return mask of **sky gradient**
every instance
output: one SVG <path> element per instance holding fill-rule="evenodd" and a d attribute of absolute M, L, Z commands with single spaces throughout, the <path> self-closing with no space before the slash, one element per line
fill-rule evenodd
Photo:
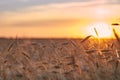
<path fill-rule="evenodd" d="M 108 24 L 113 24 L 111 23 L 118 22 L 119 24 L 120 12 L 120 0 L 4 0 L 0 1 L 0 36 L 3 37 L 16 37 L 14 36 L 23 37 L 38 37 L 42 38 L 53 37 L 84 37 L 88 35 L 90 34 L 86 32 L 86 28 L 90 25 L 99 22 L 104 22 Z M 119 33 L 119 29 L 116 28 L 118 31 Z"/>

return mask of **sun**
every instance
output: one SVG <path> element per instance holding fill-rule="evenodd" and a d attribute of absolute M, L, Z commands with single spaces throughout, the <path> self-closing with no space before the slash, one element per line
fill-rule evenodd
<path fill-rule="evenodd" d="M 112 36 L 112 31 L 111 26 L 105 23 L 95 23 L 91 25 L 88 27 L 88 33 L 89 35 L 93 35 L 94 37 L 101 38 L 111 38 Z"/>

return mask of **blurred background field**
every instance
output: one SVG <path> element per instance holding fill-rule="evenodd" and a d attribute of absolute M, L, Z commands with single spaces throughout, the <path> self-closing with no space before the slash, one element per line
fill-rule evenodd
<path fill-rule="evenodd" d="M 86 39 L 11 39 L 0 38 L 0 80 L 120 80 L 120 67 L 119 63 L 120 59 L 119 54 L 120 56 L 120 46 L 117 40 L 113 39 L 96 39 L 92 38 Z"/>

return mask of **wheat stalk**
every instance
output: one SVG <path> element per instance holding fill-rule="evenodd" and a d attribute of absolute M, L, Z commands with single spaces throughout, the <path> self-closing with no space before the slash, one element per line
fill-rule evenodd
<path fill-rule="evenodd" d="M 82 43 L 86 41 L 91 37 L 93 36 L 91 35 L 90 35 L 86 37 L 80 42 Z"/>
<path fill-rule="evenodd" d="M 97 37 L 99 37 L 98 33 L 96 28 L 94 28 L 95 34 L 96 32 Z"/>
<path fill-rule="evenodd" d="M 114 35 L 120 45 L 120 40 L 118 35 L 115 30 L 114 28 L 113 31 Z"/>

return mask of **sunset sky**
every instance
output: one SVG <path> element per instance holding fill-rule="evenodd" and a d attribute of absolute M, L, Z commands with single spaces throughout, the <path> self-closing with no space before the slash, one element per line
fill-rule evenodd
<path fill-rule="evenodd" d="M 94 24 L 101 25 L 101 23 L 104 23 L 108 25 L 112 28 L 114 27 L 118 33 L 120 31 L 119 26 L 111 26 L 112 23 L 119 23 L 120 21 L 120 0 L 1 0 L 0 3 L 0 37 L 16 37 L 14 36 L 23 37 L 33 37 L 46 38 L 50 37 L 59 38 L 69 38 L 84 37 L 90 35 L 89 30 L 89 28 L 93 26 L 95 27 L 96 25 Z"/>

